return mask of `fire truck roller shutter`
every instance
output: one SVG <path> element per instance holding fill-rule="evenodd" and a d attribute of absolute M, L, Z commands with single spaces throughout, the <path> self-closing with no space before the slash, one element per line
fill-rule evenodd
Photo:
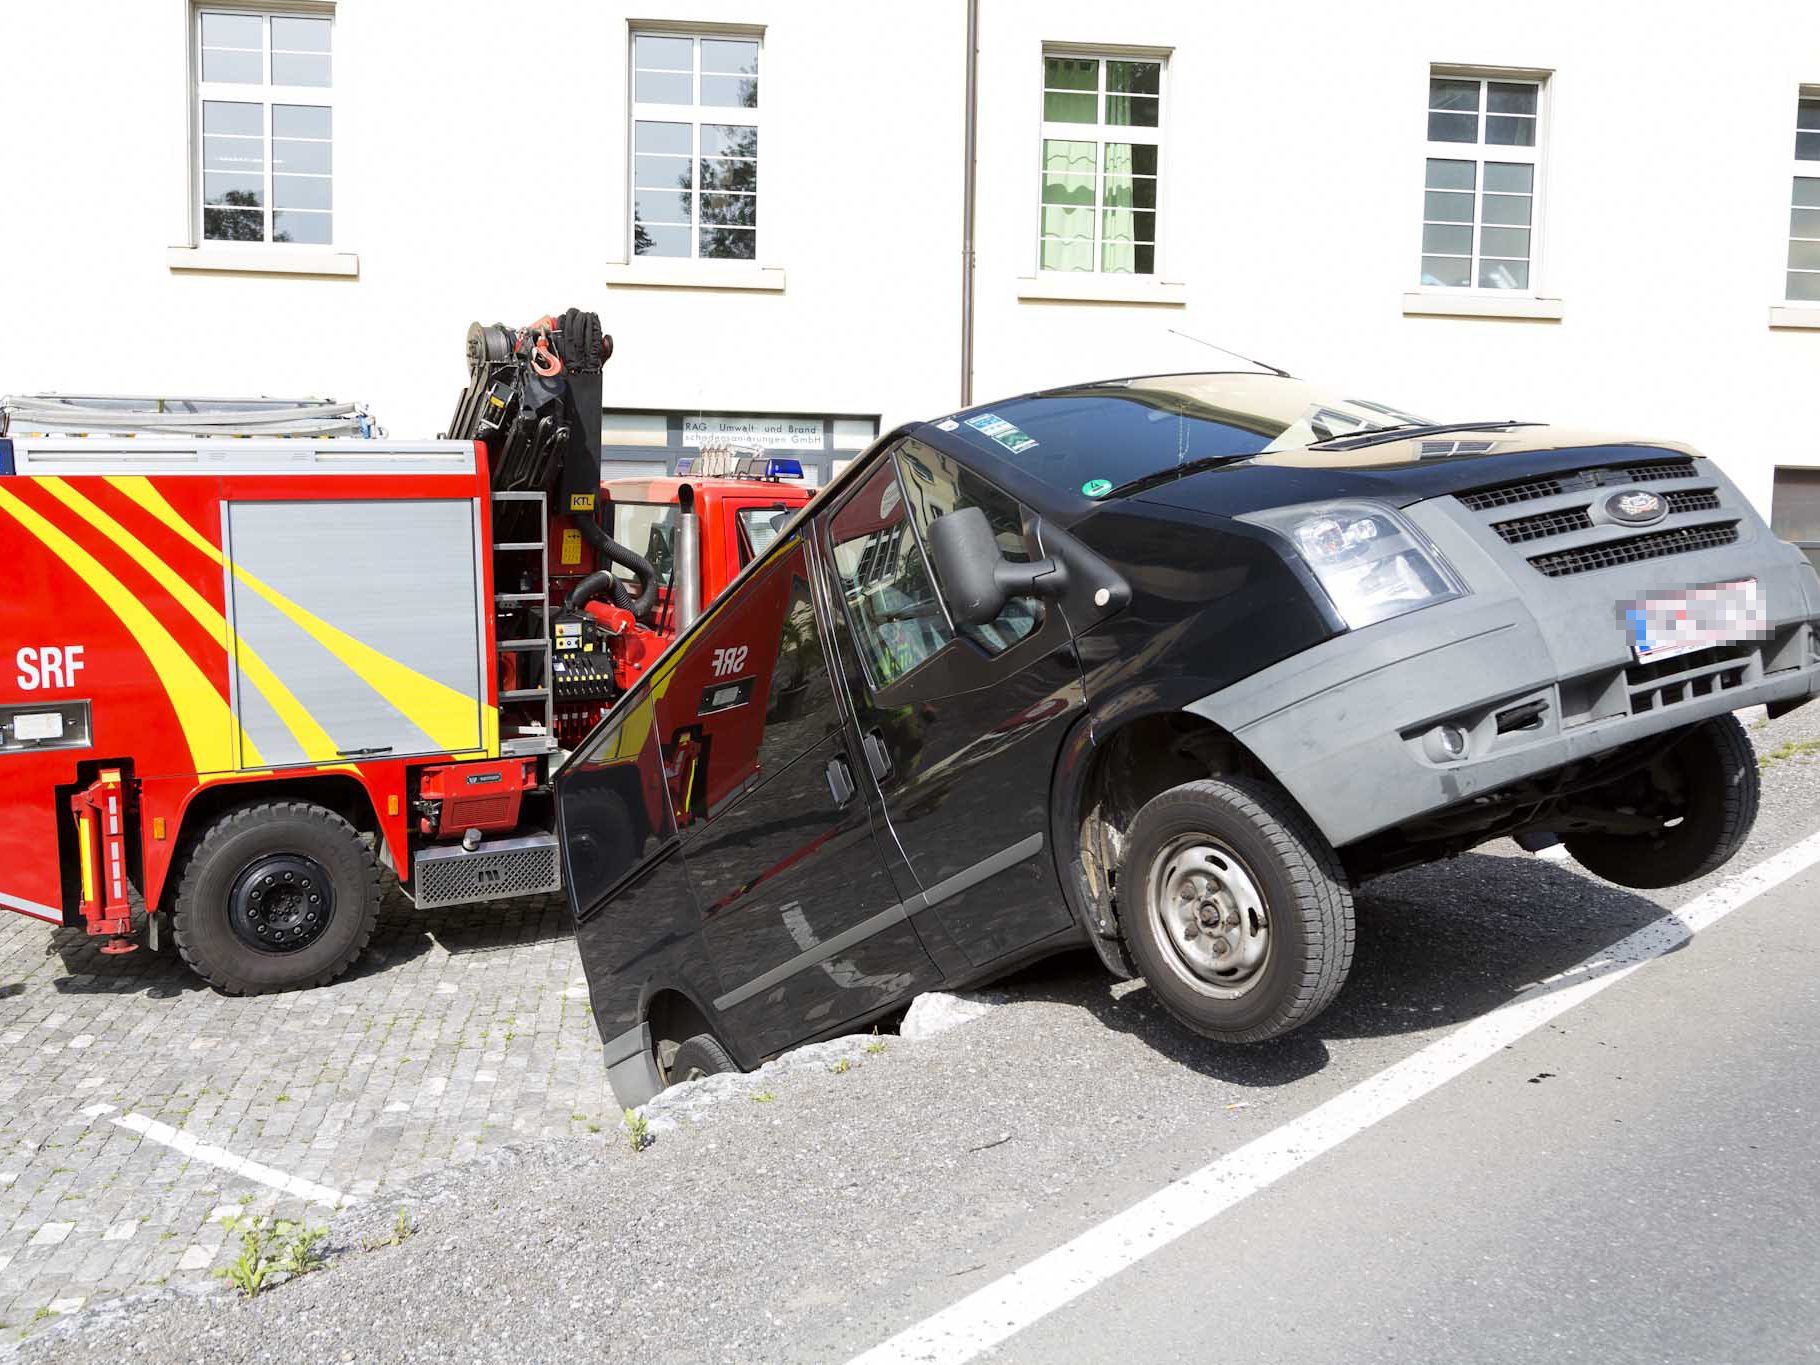
<path fill-rule="evenodd" d="M 229 503 L 222 511 L 228 561 L 228 595 L 234 632 L 280 679 L 346 758 L 483 751 L 485 683 L 483 575 L 478 506 L 470 499 Z M 232 693 L 241 727 L 272 767 L 308 761 L 296 738 L 239 666 Z"/>

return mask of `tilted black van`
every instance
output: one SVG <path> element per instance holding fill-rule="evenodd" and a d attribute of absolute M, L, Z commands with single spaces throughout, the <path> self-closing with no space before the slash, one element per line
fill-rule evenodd
<path fill-rule="evenodd" d="M 678 1078 L 757 1063 L 784 1048 L 860 1025 L 926 989 L 976 983 L 1039 955 L 1086 941 L 1115 973 L 1138 974 L 1181 1023 L 1217 1040 L 1264 1040 L 1308 1021 L 1339 991 L 1353 955 L 1352 889 L 1368 878 L 1512 835 L 1533 848 L 1558 839 L 1592 872 L 1631 887 L 1666 886 L 1707 874 L 1738 850 L 1757 812 L 1757 769 L 1734 708 L 1803 704 L 1820 678 L 1820 579 L 1797 549 L 1778 540 L 1713 462 L 1678 444 L 1593 437 L 1510 421 L 1437 424 L 1269 372 L 1130 378 L 1041 392 L 900 429 L 879 442 L 793 520 L 574 754 L 557 779 L 569 895 L 615 1095 L 631 1106 Z"/>

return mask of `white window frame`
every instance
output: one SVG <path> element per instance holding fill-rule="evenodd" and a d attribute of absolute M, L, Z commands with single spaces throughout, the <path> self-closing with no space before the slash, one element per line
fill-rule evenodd
<path fill-rule="evenodd" d="M 1429 159 L 1474 162 L 1473 248 L 1467 286 L 1430 284 L 1421 279 L 1421 256 L 1436 254 L 1425 251 L 1426 210 L 1417 215 L 1417 268 L 1414 290 L 1420 294 L 1457 298 L 1533 300 L 1542 297 L 1545 245 L 1547 143 L 1550 130 L 1550 98 L 1553 73 L 1544 71 L 1435 64 L 1430 67 L 1423 85 L 1423 148 L 1421 184 L 1425 200 Z M 1479 282 L 1485 166 L 1487 162 L 1529 164 L 1532 168 L 1532 193 L 1527 288 L 1518 289 L 1482 287 Z M 1436 79 L 1471 80 L 1480 82 L 1479 137 L 1475 143 L 1430 141 L 1427 137 L 1429 83 Z M 1484 140 L 1490 82 L 1531 84 L 1537 87 L 1536 137 L 1533 146 L 1490 144 Z"/>
<path fill-rule="evenodd" d="M 1792 241 L 1814 239 L 1796 238 L 1793 230 L 1792 213 L 1795 206 L 1794 179 L 1808 179 L 1820 181 L 1820 157 L 1804 159 L 1791 154 L 1787 200 L 1790 217 L 1785 219 L 1782 246 L 1782 267 L 1779 295 L 1789 307 L 1804 309 L 1820 310 L 1820 299 L 1795 299 L 1789 292 L 1788 276 L 1792 273 L 1820 273 L 1820 271 L 1797 271 L 1788 264 L 1788 252 Z M 1801 101 L 1820 100 L 1820 86 L 1804 85 L 1799 88 L 1797 96 L 1797 112 Z"/>
<path fill-rule="evenodd" d="M 1163 279 L 1168 213 L 1169 160 L 1166 138 L 1172 126 L 1170 103 L 1171 53 L 1167 50 L 1076 45 L 1044 42 L 1039 57 L 1037 91 L 1039 123 L 1037 169 L 1034 181 L 1035 229 L 1033 235 L 1033 279 L 1044 282 L 1098 280 L 1152 283 Z M 1160 68 L 1158 91 L 1158 123 L 1156 127 L 1051 121 L 1042 117 L 1047 86 L 1046 62 L 1051 58 L 1099 61 L 1096 109 L 1103 121 L 1108 61 L 1157 63 Z M 1044 146 L 1049 140 L 1090 141 L 1096 144 L 1093 255 L 1093 268 L 1087 272 L 1046 268 L 1042 262 Z M 1105 146 L 1109 141 L 1155 146 L 1157 155 L 1155 221 L 1152 269 L 1148 272 L 1106 271 L 1103 267 L 1103 181 L 1105 177 Z M 1044 297 L 1044 292 L 1032 291 L 1031 297 Z"/>
<path fill-rule="evenodd" d="M 764 29 L 667 27 L 656 25 L 632 25 L 627 45 L 627 96 L 630 115 L 627 126 L 624 231 L 624 258 L 629 265 L 678 266 L 685 262 L 709 269 L 750 270 L 764 260 L 765 233 L 762 168 L 767 159 L 768 143 L 762 132 L 761 114 L 768 94 Z M 754 230 L 752 258 L 703 257 L 700 252 L 701 128 L 704 123 L 749 126 L 759 132 L 760 204 Z M 636 124 L 641 121 L 690 124 L 691 130 L 692 215 L 689 256 L 639 255 L 635 248 L 634 216 L 636 208 Z M 751 41 L 758 45 L 758 107 L 708 106 L 700 103 L 701 49 L 702 40 Z M 677 38 L 693 43 L 692 78 L 695 102 L 689 105 L 648 103 L 637 100 L 637 39 L 641 37 Z"/>
<path fill-rule="evenodd" d="M 195 2 L 189 6 L 187 40 L 191 74 L 188 212 L 191 244 L 219 261 L 218 253 L 253 256 L 309 254 L 327 256 L 336 255 L 342 211 L 333 198 L 339 174 L 331 164 L 330 242 L 324 243 L 289 243 L 272 241 L 274 213 L 272 130 L 273 105 L 305 105 L 330 109 L 332 149 L 340 140 L 335 98 L 338 60 L 335 5 L 307 0 L 268 0 L 263 4 Z M 207 238 L 205 234 L 204 101 L 257 104 L 262 107 L 264 178 L 262 214 L 266 238 L 258 242 Z M 202 16 L 207 13 L 256 16 L 265 21 L 264 58 L 266 82 L 260 85 L 203 81 Z M 270 81 L 271 42 L 269 30 L 272 17 L 325 19 L 331 23 L 331 78 L 329 86 L 273 85 Z M 332 273 L 348 273 L 338 266 Z"/>

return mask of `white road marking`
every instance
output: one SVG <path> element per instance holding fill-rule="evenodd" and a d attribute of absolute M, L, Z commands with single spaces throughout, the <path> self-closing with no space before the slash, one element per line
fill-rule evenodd
<path fill-rule="evenodd" d="M 54 1222 L 41 1225 L 30 1240 L 29 1245 L 57 1245 L 66 1240 L 76 1225 L 72 1222 Z"/>
<path fill-rule="evenodd" d="M 130 1240 L 135 1234 L 138 1226 L 138 1219 L 129 1219 L 111 1225 L 103 1234 L 103 1242 Z"/>
<path fill-rule="evenodd" d="M 1407 1106 L 1673 949 L 1743 905 L 1820 862 L 1820 832 L 1743 872 L 1490 1013 L 1476 1019 L 1288 1123 L 1186 1176 L 855 1358 L 849 1365 L 886 1365 L 893 1362 L 952 1365 L 971 1360 L 1340 1144 Z"/>
<path fill-rule="evenodd" d="M 200 1245 L 191 1245 L 184 1252 L 178 1263 L 178 1270 L 183 1271 L 206 1269 L 212 1262 L 214 1253 L 209 1249 Z"/>
<path fill-rule="evenodd" d="M 109 1119 L 111 1123 L 137 1133 L 144 1138 L 178 1150 L 194 1159 L 232 1172 L 253 1181 L 312 1202 L 344 1207 L 359 1202 L 329 1187 L 300 1178 L 236 1155 L 218 1146 L 205 1143 L 171 1126 L 135 1113 Z M 93 1106 L 82 1112 L 105 1111 L 111 1106 Z"/>

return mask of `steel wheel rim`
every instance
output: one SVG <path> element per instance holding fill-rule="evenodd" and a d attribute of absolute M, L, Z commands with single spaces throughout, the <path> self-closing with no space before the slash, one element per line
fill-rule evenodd
<path fill-rule="evenodd" d="M 1254 988 L 1268 966 L 1273 952 L 1268 905 L 1255 876 L 1241 858 L 1222 842 L 1204 833 L 1189 833 L 1170 840 L 1157 855 L 1151 866 L 1147 913 L 1167 964 L 1184 983 L 1205 996 L 1228 1000 L 1239 999 Z"/>
<path fill-rule="evenodd" d="M 336 900 L 332 881 L 326 869 L 313 858 L 291 853 L 265 855 L 248 866 L 235 881 L 227 899 L 230 928 L 242 942 L 264 953 L 289 954 L 306 948 L 321 938 L 334 916 Z"/>

